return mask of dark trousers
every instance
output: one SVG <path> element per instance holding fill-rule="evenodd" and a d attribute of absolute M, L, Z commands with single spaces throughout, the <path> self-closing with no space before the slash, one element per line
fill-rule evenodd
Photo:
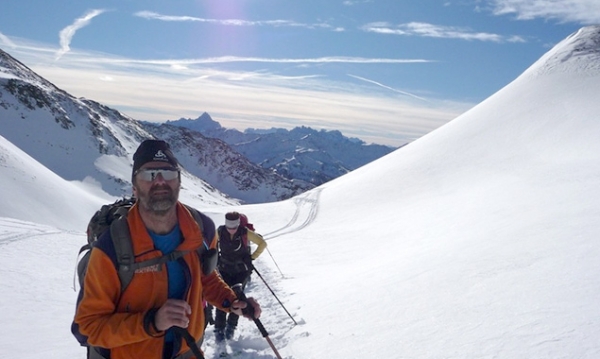
<path fill-rule="evenodd" d="M 216 308 L 215 319 L 215 330 L 224 330 L 226 325 L 232 328 L 236 328 L 238 322 L 239 316 L 233 313 L 227 313 Z M 242 284 L 242 289 L 245 289 L 247 283 L 250 276 L 250 272 L 240 272 L 234 273 L 220 272 L 221 276 L 226 283 L 230 286 L 240 283 Z"/>

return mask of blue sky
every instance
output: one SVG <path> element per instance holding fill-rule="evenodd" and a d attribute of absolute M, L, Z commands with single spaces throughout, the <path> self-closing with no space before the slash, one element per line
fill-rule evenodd
<path fill-rule="evenodd" d="M 368 142 L 397 145 L 419 137 L 447 122 L 485 99 L 512 81 L 553 46 L 583 26 L 600 23 L 600 1 L 594 0 L 492 0 L 488 1 L 310 0 L 220 0 L 216 1 L 169 0 L 87 0 L 22 0 L 3 3 L 0 15 L 0 47 L 56 85 L 75 96 L 93 99 L 140 120 L 160 121 L 197 117 L 206 111 L 224 126 L 238 129 L 307 126 L 319 129 L 338 129 L 347 136 L 358 137 Z"/>

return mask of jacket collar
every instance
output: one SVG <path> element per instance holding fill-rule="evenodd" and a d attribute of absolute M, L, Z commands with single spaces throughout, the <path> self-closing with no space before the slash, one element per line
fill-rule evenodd
<path fill-rule="evenodd" d="M 188 251 L 195 250 L 203 246 L 203 237 L 199 227 L 193 216 L 189 211 L 179 200 L 176 205 L 177 216 L 180 228 L 184 238 L 182 242 L 175 250 Z M 142 219 L 139 210 L 139 204 L 136 202 L 129 211 L 127 219 L 135 253 L 137 255 L 149 252 L 155 249 L 154 244 Z"/>

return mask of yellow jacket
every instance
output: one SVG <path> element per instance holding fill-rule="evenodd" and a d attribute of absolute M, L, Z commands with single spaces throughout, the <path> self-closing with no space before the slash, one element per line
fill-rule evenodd
<path fill-rule="evenodd" d="M 247 234 L 248 240 L 252 242 L 257 245 L 257 247 L 251 255 L 252 260 L 254 260 L 258 258 L 267 246 L 267 244 L 263 237 L 252 231 L 248 229 Z"/>

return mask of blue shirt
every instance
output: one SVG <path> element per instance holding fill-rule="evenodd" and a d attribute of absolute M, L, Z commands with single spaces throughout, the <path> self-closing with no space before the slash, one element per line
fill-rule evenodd
<path fill-rule="evenodd" d="M 180 263 L 177 261 L 170 261 L 166 263 L 168 278 L 168 298 L 177 299 L 184 299 L 186 287 L 186 278 L 184 269 Z M 172 231 L 166 234 L 162 235 L 149 231 L 150 236 L 152 239 L 156 248 L 161 251 L 164 255 L 169 254 L 175 250 L 182 241 L 182 234 L 180 230 L 179 224 L 177 224 Z M 174 334 L 172 329 L 167 330 L 165 340 L 171 343 L 174 339 Z"/>
<path fill-rule="evenodd" d="M 168 298 L 179 299 L 183 299 L 185 293 L 186 285 L 185 274 L 181 264 L 176 261 L 170 261 L 166 263 L 168 274 Z M 165 255 L 172 253 L 179 245 L 182 241 L 182 234 L 180 230 L 179 224 L 177 224 L 172 231 L 166 234 L 162 235 L 157 234 L 150 231 L 150 235 L 154 243 L 155 247 Z"/>

